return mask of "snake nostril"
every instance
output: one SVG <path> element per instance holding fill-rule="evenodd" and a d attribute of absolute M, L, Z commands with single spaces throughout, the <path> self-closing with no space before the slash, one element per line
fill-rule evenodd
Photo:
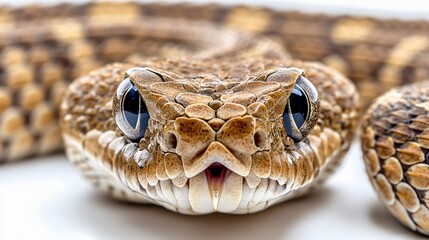
<path fill-rule="evenodd" d="M 265 148 L 266 136 L 266 135 L 263 131 L 259 130 L 255 132 L 254 137 L 254 142 L 256 146 L 257 147 L 261 149 Z"/>
<path fill-rule="evenodd" d="M 171 149 L 175 149 L 177 146 L 177 139 L 175 135 L 176 134 L 171 133 L 167 133 L 166 137 L 165 138 L 166 142 L 166 146 Z"/>

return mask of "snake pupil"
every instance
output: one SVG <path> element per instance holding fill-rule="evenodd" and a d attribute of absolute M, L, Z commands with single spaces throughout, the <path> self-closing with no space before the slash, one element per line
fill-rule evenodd
<path fill-rule="evenodd" d="M 136 139 L 142 138 L 144 135 L 148 124 L 149 116 L 148 110 L 142 97 L 135 84 L 131 84 L 133 85 L 128 89 L 124 95 L 123 100 L 123 115 L 125 119 L 129 126 L 135 130 L 134 138 L 139 137 Z"/>
<path fill-rule="evenodd" d="M 293 116 L 293 121 L 298 129 L 303 126 L 307 118 L 309 109 L 308 100 L 306 95 L 302 89 L 299 86 L 295 85 L 289 98 L 289 102 L 286 106 L 283 116 L 284 126 L 288 135 L 297 142 L 297 138 L 294 135 L 292 129 L 289 112 Z"/>
<path fill-rule="evenodd" d="M 141 97 L 135 85 L 134 84 L 128 91 L 125 97 L 123 106 L 124 108 L 124 115 L 131 127 L 135 128 L 137 127 L 138 119 L 140 111 L 140 105 L 142 102 Z"/>
<path fill-rule="evenodd" d="M 305 94 L 302 90 L 302 89 L 297 86 L 292 90 L 292 92 L 290 96 L 290 104 L 291 112 L 293 116 L 295 123 L 299 129 L 302 125 L 303 125 L 307 117 L 308 113 L 308 105 L 307 98 Z"/>

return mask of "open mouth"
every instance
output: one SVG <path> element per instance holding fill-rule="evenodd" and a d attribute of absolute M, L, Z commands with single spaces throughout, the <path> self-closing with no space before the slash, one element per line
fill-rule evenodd
<path fill-rule="evenodd" d="M 222 191 L 222 187 L 225 180 L 230 173 L 231 171 L 228 169 L 223 165 L 219 163 L 214 163 L 208 167 L 205 171 L 209 188 L 210 193 L 215 206 L 217 206 L 217 202 L 220 196 L 219 195 Z"/>

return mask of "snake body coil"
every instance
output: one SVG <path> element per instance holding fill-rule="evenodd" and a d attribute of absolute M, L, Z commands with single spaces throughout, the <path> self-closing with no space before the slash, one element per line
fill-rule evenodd
<path fill-rule="evenodd" d="M 50 7 L 3 8 L 0 14 L 2 30 L 0 37 L 2 81 L 0 87 L 0 161 L 9 161 L 60 150 L 61 136 L 56 117 L 61 102 L 60 123 L 67 155 L 75 166 L 98 188 L 118 198 L 161 205 L 171 210 L 187 214 L 204 214 L 217 211 L 228 213 L 252 213 L 306 192 L 328 176 L 340 162 L 349 147 L 361 115 L 358 91 L 365 107 L 371 99 L 396 86 L 428 78 L 427 61 L 429 23 L 422 21 L 405 21 L 303 14 L 294 12 L 278 12 L 262 8 L 238 7 L 117 3 L 77 5 L 62 5 Z M 371 182 L 393 214 L 411 229 L 424 233 L 429 232 L 429 212 L 426 201 L 427 179 L 428 120 L 427 85 L 420 83 L 392 91 L 377 100 L 365 116 L 362 135 L 364 156 Z M 306 61 L 320 61 L 339 70 L 343 75 L 318 63 L 294 60 L 289 56 Z M 66 89 L 70 80 L 77 77 L 75 81 Z M 356 83 L 356 88 L 344 75 Z"/>

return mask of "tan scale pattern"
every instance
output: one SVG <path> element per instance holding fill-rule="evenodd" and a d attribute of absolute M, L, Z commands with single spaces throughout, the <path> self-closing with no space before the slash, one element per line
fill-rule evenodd
<path fill-rule="evenodd" d="M 237 58 L 224 65 L 212 64 L 220 59 L 156 60 L 141 62 L 140 66 L 148 67 L 164 77 L 165 81 L 147 79 L 131 75 L 142 93 L 151 116 L 148 128 L 149 133 L 136 145 L 122 136 L 114 123 L 110 113 L 112 107 L 111 98 L 99 97 L 94 100 L 92 96 L 111 96 L 122 79 L 124 70 L 136 66 L 132 64 L 117 64 L 108 66 L 74 82 L 65 98 L 62 107 L 62 124 L 67 145 L 83 141 L 83 147 L 91 159 L 118 178 L 125 186 L 158 204 L 182 213 L 191 214 L 202 214 L 216 211 L 238 213 L 256 212 L 307 190 L 316 183 L 322 180 L 330 166 L 335 165 L 348 147 L 357 119 L 358 100 L 349 82 L 330 70 L 317 64 L 273 58 L 254 58 L 250 61 Z M 267 71 L 288 66 L 303 68 L 319 89 L 331 87 L 324 84 L 327 78 L 337 82 L 336 88 L 344 88 L 339 95 L 324 99 L 324 106 L 341 108 L 348 117 L 340 119 L 327 108 L 320 109 L 321 118 L 308 141 L 294 144 L 285 135 L 281 118 L 288 93 L 293 85 L 285 78 L 280 82 L 270 82 L 262 77 Z M 231 187 L 235 184 L 245 184 L 237 194 L 250 194 L 248 198 L 235 198 L 224 193 L 225 197 L 221 199 L 217 210 L 204 208 L 191 196 L 206 196 L 200 191 L 195 195 L 195 184 L 203 184 L 200 174 L 214 161 L 219 161 L 233 172 L 225 186 L 232 193 L 241 188 Z M 88 105 L 91 100 L 97 101 L 94 106 L 107 106 L 96 115 L 70 110 L 70 106 Z M 254 145 L 253 135 L 258 131 L 264 136 L 258 145 Z M 106 83 L 110 88 L 103 94 L 97 91 L 98 84 Z M 91 89 L 85 97 L 78 97 L 82 89 Z M 201 93 L 191 103 L 185 100 L 196 93 Z M 169 140 L 172 135 L 176 136 L 177 145 L 172 146 Z M 189 194 L 189 201 L 177 194 Z M 295 73 L 288 76 L 291 80 L 299 76 Z M 177 105 L 166 112 L 165 106 Z M 210 124 L 215 118 L 220 126 Z M 255 95 L 248 101 L 249 94 Z M 224 78 L 216 80 L 216 75 Z M 337 99 L 344 100 L 340 104 Z M 202 155 L 194 154 L 202 151 Z M 221 96 L 217 91 L 224 92 Z M 240 74 L 236 71 L 245 71 Z"/>
<path fill-rule="evenodd" d="M 288 55 L 278 44 L 266 39 L 259 39 L 251 44 L 232 33 L 224 34 L 225 30 L 196 24 L 199 20 L 229 26 L 258 35 L 268 35 L 285 46 L 293 57 L 304 60 L 321 61 L 336 68 L 355 82 L 365 103 L 396 85 L 428 79 L 427 61 L 429 24 L 425 21 L 382 20 L 362 17 L 316 15 L 293 12 L 284 12 L 254 7 L 227 7 L 216 5 L 108 3 L 92 3 L 84 5 L 64 5 L 45 7 L 32 6 L 15 9 L 4 7 L 0 8 L 0 70 L 2 77 L 0 83 L 0 163 L 59 150 L 62 146 L 57 120 L 58 108 L 69 81 L 107 63 L 129 59 L 140 61 L 153 56 L 214 55 L 238 55 L 244 58 L 250 58 L 263 52 L 267 57 Z M 386 98 L 390 101 L 378 101 L 366 117 L 362 135 L 365 163 L 374 187 L 377 180 L 389 202 L 389 210 L 409 228 L 428 234 L 427 185 L 427 153 L 429 138 L 427 104 L 423 102 L 418 106 L 426 110 L 410 115 L 407 103 L 415 101 L 401 94 Z M 297 176 L 297 170 L 325 165 L 325 171 L 319 173 L 318 167 L 314 168 L 321 179 L 337 166 L 353 134 L 340 129 L 354 129 L 356 122 L 343 119 L 358 119 L 358 113 L 346 112 L 349 105 L 339 93 L 353 94 L 346 89 L 335 89 L 330 80 L 319 84 L 325 93 L 321 103 L 321 119 L 308 138 L 309 145 L 314 151 L 300 150 L 311 155 L 312 164 L 298 158 L 297 165 L 282 165 L 281 160 L 289 158 L 283 154 L 270 153 L 272 171 L 269 176 L 284 185 L 288 178 L 296 178 L 297 185 L 312 178 L 312 174 Z M 176 98 L 177 103 L 167 102 L 165 98 L 152 97 L 159 100 L 163 120 L 183 116 L 201 118 L 216 132 L 227 123 L 230 112 L 211 115 L 222 107 L 224 101 L 233 102 L 239 106 L 245 106 L 248 114 L 265 121 L 271 102 L 254 102 L 254 93 L 215 100 L 197 97 L 203 94 L 211 95 L 212 88 Z M 124 172 L 115 172 L 125 184 L 137 189 L 143 185 L 151 198 L 189 209 L 189 203 L 176 201 L 172 196 L 185 194 L 172 186 L 184 186 L 186 177 L 179 157 L 169 152 L 150 159 L 143 173 L 133 174 L 137 167 L 131 164 Z M 111 160 L 124 146 L 127 158 L 112 162 L 103 162 L 104 167 L 115 170 L 129 160 L 135 145 L 125 145 L 125 139 L 115 137 L 118 132 L 93 130 L 86 137 L 88 151 Z M 90 107 L 74 106 L 68 110 L 79 116 L 74 119 L 66 116 L 65 121 L 74 121 L 73 127 L 84 133 L 94 127 L 87 120 L 97 115 L 103 120 L 109 119 L 112 104 L 97 105 L 95 96 L 86 100 Z M 69 155 L 90 174 L 99 167 L 86 164 L 90 158 L 81 155 L 81 145 L 68 147 Z M 253 193 L 263 192 L 262 186 L 275 186 L 272 181 L 262 180 L 251 171 L 246 179 L 249 186 L 258 187 Z M 154 122 L 152 132 L 158 135 L 148 143 L 140 143 L 138 148 L 154 150 L 158 138 L 172 129 L 171 124 L 159 133 L 153 130 L 161 127 Z M 102 81 L 97 87 L 97 94 L 107 94 L 112 87 Z M 266 206 L 253 201 L 249 206 L 261 211 Z M 148 159 L 149 152 L 141 151 L 135 159 Z M 196 32 L 210 40 L 204 43 L 194 37 Z M 78 90 L 87 95 L 92 85 L 88 84 Z M 113 121 L 102 122 L 103 129 L 113 128 Z M 107 183 L 100 188 L 113 190 L 121 188 Z M 390 117 L 383 118 L 377 115 L 372 120 L 374 109 Z M 151 17 L 163 17 L 166 21 L 153 21 Z M 173 18 L 176 28 L 167 27 Z M 158 186 L 155 180 L 168 178 L 173 181 L 162 180 Z M 281 139 L 280 135 L 273 133 L 272 139 Z M 124 190 L 115 196 L 125 197 Z M 283 128 L 280 124 L 274 125 L 270 128 Z M 179 64 L 174 69 L 187 67 Z M 226 47 L 228 41 L 236 43 Z M 301 194 L 297 191 L 289 197 Z M 163 204 L 172 211 L 171 205 Z M 289 191 L 294 184 L 286 186 Z M 259 175 L 268 175 L 261 170 Z M 76 139 L 80 134 L 72 133 Z"/>
<path fill-rule="evenodd" d="M 427 81 L 392 90 L 377 99 L 366 114 L 362 128 L 362 147 L 369 177 L 371 181 L 375 181 L 374 187 L 379 194 L 383 202 L 393 214 L 405 225 L 412 229 L 424 234 L 429 232 L 427 203 L 425 197 L 429 188 L 429 167 L 428 163 L 429 149 L 425 140 L 428 136 L 429 126 L 428 118 L 429 108 L 425 107 L 429 93 L 429 85 Z"/>
<path fill-rule="evenodd" d="M 230 49 L 229 43 L 234 44 L 240 37 L 234 34 L 216 30 L 203 24 L 194 24 L 193 28 L 185 21 L 177 24 L 177 32 L 184 33 L 190 33 L 203 27 L 207 36 L 213 36 L 212 42 L 225 42 L 221 49 L 213 48 L 210 41 L 200 45 L 187 43 L 188 39 L 178 39 L 184 43 L 178 44 L 176 38 L 181 36 L 169 31 L 168 21 L 159 21 L 152 24 L 139 24 L 139 34 L 133 35 L 136 22 L 145 21 L 140 14 L 140 6 L 132 4 L 108 4 L 108 6 L 94 4 L 85 6 L 73 6 L 37 7 L 17 9 L 4 9 L 5 14 L 15 15 L 24 22 L 28 19 L 34 21 L 24 25 L 18 20 L 14 23 L 17 27 L 15 40 L 11 42 L 6 38 L 0 43 L 1 69 L 4 74 L 0 88 L 0 143 L 2 151 L 0 151 L 0 162 L 16 160 L 39 154 L 44 154 L 61 150 L 62 146 L 60 131 L 58 125 L 58 108 L 68 84 L 71 80 L 107 63 L 117 60 L 122 60 L 136 53 L 141 57 L 166 55 L 175 56 L 198 52 L 208 54 L 207 50 L 221 54 Z M 114 24 L 105 24 L 104 19 L 114 13 L 121 17 L 108 20 Z M 114 11 L 103 12 L 106 7 Z M 6 37 L 8 33 L 1 33 L 0 37 Z M 98 15 L 86 15 L 87 11 Z M 124 14 L 130 18 L 123 18 Z M 124 38 L 128 34 L 132 36 Z M 40 39 L 39 35 L 45 36 Z"/>

